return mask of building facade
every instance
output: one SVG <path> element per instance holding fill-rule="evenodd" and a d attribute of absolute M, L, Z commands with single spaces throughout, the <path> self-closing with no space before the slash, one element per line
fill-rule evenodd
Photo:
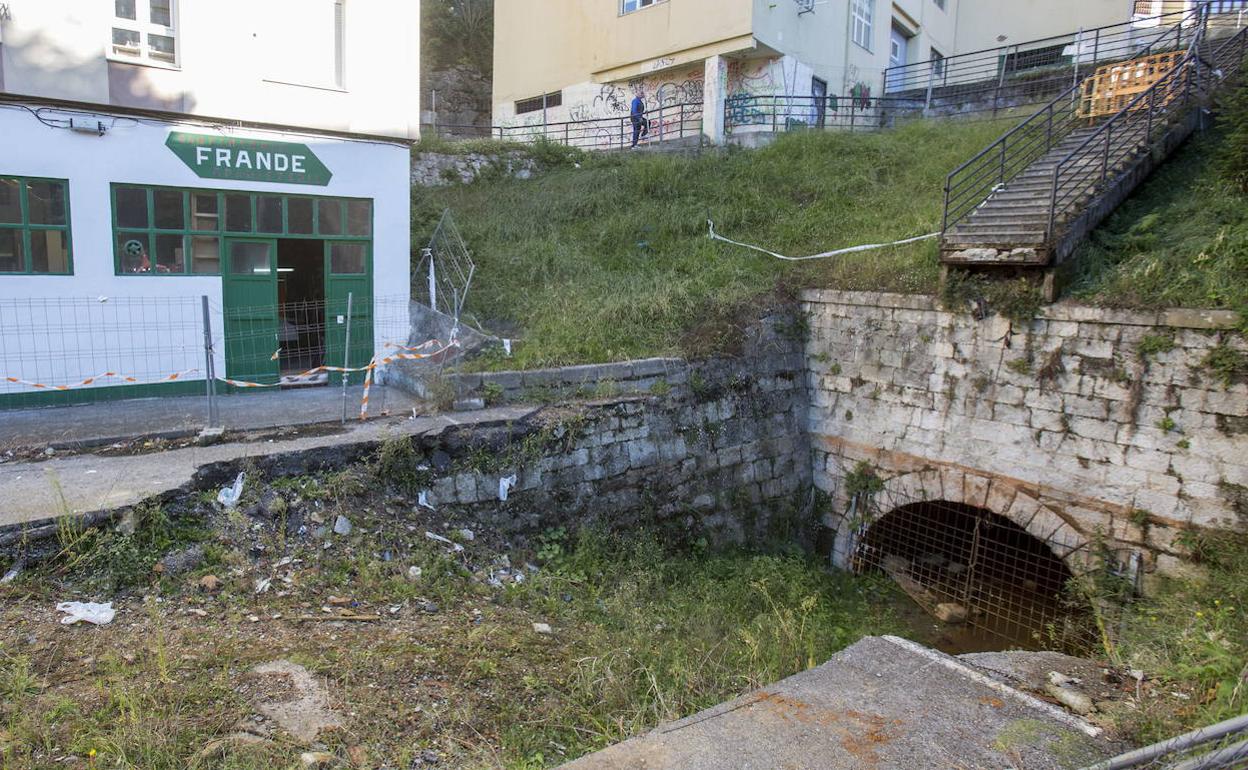
<path fill-rule="evenodd" d="M 204 346 L 195 309 L 207 297 L 215 346 L 214 376 L 271 385 L 290 372 L 330 363 L 342 366 L 344 341 L 326 310 L 351 295 L 356 329 L 352 366 L 363 366 L 384 339 L 374 324 L 373 298 L 408 292 L 410 269 L 410 146 L 418 132 L 419 3 L 406 0 L 132 0 L 8 0 L 0 17 L 0 310 L 12 314 L 0 328 L 0 399 L 29 396 L 29 381 L 54 387 L 111 371 L 155 376 L 185 368 L 186 355 L 158 351 Z M 23 310 L 33 299 L 74 313 L 76 299 L 135 303 L 128 326 L 151 324 L 149 351 L 100 324 L 84 324 L 81 339 L 50 335 L 42 342 L 22 336 Z M 147 379 L 117 377 L 97 384 L 122 389 Z M 209 364 L 201 359 L 192 376 L 201 394 Z M 106 363 L 82 352 L 90 348 L 117 352 Z M 314 307 L 319 307 L 320 332 L 308 332 Z M 136 303 L 142 299 L 167 301 L 162 321 L 154 304 Z M 304 307 L 302 321 L 287 316 L 293 307 Z"/>
<path fill-rule="evenodd" d="M 866 102 L 891 90 L 885 72 L 889 67 L 944 59 L 957 53 L 1000 45 L 1001 36 L 1014 42 L 1086 27 L 1129 21 L 1133 4 L 1127 0 L 1072 0 L 1055 12 L 1053 4 L 1030 0 L 589 0 L 510 0 L 496 4 L 494 122 L 502 128 L 626 116 L 632 97 L 640 95 L 660 121 L 668 119 L 677 104 L 701 104 L 706 111 L 707 133 L 718 139 L 724 105 L 747 104 L 745 97 L 849 97 Z"/>

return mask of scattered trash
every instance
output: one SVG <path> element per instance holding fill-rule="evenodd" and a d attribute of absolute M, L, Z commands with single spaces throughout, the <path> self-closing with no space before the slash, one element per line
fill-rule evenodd
<path fill-rule="evenodd" d="M 61 624 L 70 625 L 80 622 L 85 622 L 97 625 L 109 624 L 115 618 L 115 612 L 111 602 L 103 603 L 65 602 L 55 605 L 58 611 L 68 613 L 67 617 L 61 619 Z"/>
<path fill-rule="evenodd" d="M 249 615 L 248 620 L 253 623 L 255 623 L 259 622 L 260 618 L 258 616 L 254 615 Z"/>
<path fill-rule="evenodd" d="M 429 539 L 449 545 L 450 545 L 455 552 L 462 552 L 464 549 L 462 545 L 451 540 L 445 537 L 441 536 L 429 531 L 426 531 L 425 536 Z"/>
<path fill-rule="evenodd" d="M 503 338 L 502 342 L 505 354 L 507 357 L 511 357 L 512 353 L 512 340 L 507 338 Z"/>
<path fill-rule="evenodd" d="M 195 615 L 199 617 L 205 617 L 209 614 L 205 610 L 198 608 L 191 608 L 186 611 L 190 614 Z"/>
<path fill-rule="evenodd" d="M 539 623 L 535 622 L 532 625 L 534 631 L 539 634 L 545 635 L 549 635 L 553 634 L 553 629 L 548 623 Z"/>
<path fill-rule="evenodd" d="M 433 505 L 429 503 L 428 495 L 428 491 L 420 491 L 418 497 L 418 505 L 426 508 L 430 510 L 435 510 Z"/>
<path fill-rule="evenodd" d="M 475 540 L 475 534 L 472 530 L 468 529 L 460 529 L 459 532 L 460 536 L 465 540 L 471 542 Z"/>
<path fill-rule="evenodd" d="M 410 566 L 407 571 L 407 579 L 411 582 L 418 582 L 422 578 L 423 572 L 422 568 L 418 566 Z"/>
<path fill-rule="evenodd" d="M 498 494 L 499 500 L 503 502 L 507 501 L 509 490 L 513 488 L 517 482 L 517 477 L 514 473 L 513 475 L 506 477 L 499 478 Z"/>
<path fill-rule="evenodd" d="M 1045 688 L 1046 692 L 1071 711 L 1080 715 L 1086 715 L 1094 711 L 1095 707 L 1091 698 L 1083 693 L 1069 687 L 1070 684 L 1079 683 L 1078 679 L 1066 676 L 1056 671 L 1051 671 L 1048 675 L 1048 683 Z"/>
<path fill-rule="evenodd" d="M 304 768 L 314 768 L 332 765 L 335 761 L 334 755 L 326 752 L 318 751 L 306 752 L 300 754 L 300 760 Z"/>
<path fill-rule="evenodd" d="M 962 605 L 955 603 L 941 603 L 936 605 L 934 612 L 935 616 L 942 622 L 952 624 L 960 624 L 966 622 L 967 618 L 967 609 Z"/>
<path fill-rule="evenodd" d="M 333 533 L 343 536 L 349 536 L 354 528 L 350 520 L 346 516 L 339 514 L 336 519 L 333 528 Z"/>
<path fill-rule="evenodd" d="M 257 579 L 255 582 L 255 594 L 262 594 L 268 591 L 271 588 L 272 578 L 265 578 Z"/>
<path fill-rule="evenodd" d="M 241 498 L 245 482 L 245 472 L 240 472 L 236 478 L 234 484 L 230 487 L 222 488 L 218 494 L 217 500 L 225 509 L 230 510 L 236 506 Z"/>
<path fill-rule="evenodd" d="M 199 588 L 204 591 L 213 592 L 217 591 L 221 586 L 221 582 L 219 578 L 212 574 L 203 576 L 199 579 L 198 584 Z"/>
<path fill-rule="evenodd" d="M 418 608 L 423 612 L 429 614 L 435 614 L 439 611 L 439 607 L 436 603 L 422 599 L 417 602 Z"/>

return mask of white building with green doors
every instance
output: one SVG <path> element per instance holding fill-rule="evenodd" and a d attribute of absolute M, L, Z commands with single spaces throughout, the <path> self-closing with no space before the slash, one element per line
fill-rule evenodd
<path fill-rule="evenodd" d="M 0 30 L 0 398 L 30 404 L 73 397 L 55 388 L 114 373 L 91 384 L 118 394 L 202 389 L 210 367 L 216 377 L 272 385 L 284 377 L 325 364 L 363 366 L 383 345 L 407 343 L 395 330 L 378 328 L 376 298 L 405 298 L 410 284 L 410 147 L 418 126 L 419 3 L 396 0 L 265 0 L 260 11 L 237 0 L 12 0 Z M 101 322 L 80 307 L 89 302 L 131 305 L 125 324 Z M 205 361 L 199 300 L 208 298 L 214 357 Z M 83 314 L 80 323 L 32 322 L 20 314 Z M 344 349 L 349 326 L 352 352 Z M 187 351 L 200 348 L 198 362 Z"/>

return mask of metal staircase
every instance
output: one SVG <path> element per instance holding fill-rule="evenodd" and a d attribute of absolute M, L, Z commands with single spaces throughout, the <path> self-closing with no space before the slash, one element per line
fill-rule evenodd
<path fill-rule="evenodd" d="M 1088 108 L 1081 83 L 1072 86 L 947 177 L 940 257 L 945 265 L 993 269 L 1012 268 L 1052 268 L 1069 258 L 1080 241 L 1127 197 L 1134 188 L 1192 132 L 1213 91 L 1238 71 L 1248 50 L 1248 28 L 1232 30 L 1214 26 L 1222 34 L 1210 37 L 1210 9 L 1208 3 L 1198 6 L 1165 37 L 1171 51 L 1184 51 L 1177 64 L 1114 114 L 1096 116 Z M 1157 53 L 1151 46 L 1140 51 L 1137 57 Z M 1045 285 L 1052 294 L 1052 280 Z"/>

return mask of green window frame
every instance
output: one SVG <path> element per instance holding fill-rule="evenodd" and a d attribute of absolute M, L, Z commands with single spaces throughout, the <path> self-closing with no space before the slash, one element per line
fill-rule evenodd
<path fill-rule="evenodd" d="M 73 275 L 73 259 L 68 179 L 59 178 L 0 175 L 0 275 Z M 43 206 L 34 205 L 36 200 L 42 200 L 36 190 L 37 186 L 59 187 L 60 204 L 49 197 Z M 49 250 L 58 239 L 63 257 Z M 53 263 L 64 263 L 53 270 Z"/>
<path fill-rule="evenodd" d="M 221 275 L 225 238 L 242 236 L 364 242 L 370 245 L 373 237 L 375 208 L 373 199 L 214 189 L 169 187 L 115 182 L 110 190 L 115 274 L 119 276 L 202 276 Z"/>

